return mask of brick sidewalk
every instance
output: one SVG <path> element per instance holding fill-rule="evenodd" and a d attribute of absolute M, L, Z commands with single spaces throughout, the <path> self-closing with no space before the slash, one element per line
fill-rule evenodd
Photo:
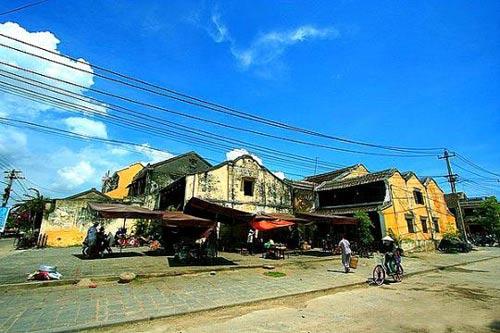
<path fill-rule="evenodd" d="M 266 260 L 262 259 L 258 256 L 244 256 L 233 253 L 221 253 L 216 263 L 210 266 L 179 266 L 172 262 L 172 257 L 151 255 L 146 248 L 134 248 L 124 249 L 123 253 L 115 253 L 108 255 L 103 259 L 96 259 L 92 260 L 82 259 L 80 246 L 69 248 L 52 248 L 12 251 L 4 255 L 0 272 L 0 285 L 21 283 L 26 282 L 27 274 L 36 270 L 40 264 L 44 264 L 58 267 L 58 271 L 63 275 L 63 280 L 69 280 L 80 279 L 84 277 L 95 277 L 118 276 L 121 272 L 130 271 L 140 275 L 163 274 L 174 274 L 186 272 L 192 272 L 233 267 L 258 266 L 265 264 L 278 264 L 302 261 L 321 260 L 323 257 L 307 256 L 292 256 L 284 261 Z M 0 247 L 4 245 L 11 246 L 12 240 L 0 240 Z"/>
<path fill-rule="evenodd" d="M 4 290 L 0 297 L 0 324 L 0 331 L 11 332 L 73 330 L 137 320 L 180 314 L 255 301 L 365 282 L 378 258 L 361 260 L 358 270 L 352 274 L 341 274 L 339 260 L 290 264 L 276 269 L 288 275 L 281 278 L 265 277 L 262 269 L 257 269 L 220 272 L 214 276 L 204 273 L 187 276 L 169 277 L 141 280 L 125 285 L 110 282 L 99 284 L 96 289 L 78 288 L 74 286 L 48 287 L 31 290 L 20 289 Z M 459 264 L 482 259 L 500 256 L 500 248 L 478 250 L 468 254 L 427 254 L 405 258 L 403 264 L 407 273 L 413 273 L 440 266 Z"/>

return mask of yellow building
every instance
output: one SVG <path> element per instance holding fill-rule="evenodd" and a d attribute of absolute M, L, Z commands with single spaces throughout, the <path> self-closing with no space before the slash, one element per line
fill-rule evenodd
<path fill-rule="evenodd" d="M 81 245 L 91 224 L 96 220 L 89 210 L 88 205 L 89 202 L 110 202 L 111 198 L 93 188 L 89 190 L 64 198 L 58 199 L 54 199 L 46 208 L 46 213 L 42 222 L 40 232 L 42 236 L 46 238 L 46 245 L 53 247 L 61 247 Z M 123 223 L 121 219 L 106 219 L 108 220 L 98 221 L 104 224 L 107 232 L 115 232 Z"/>
<path fill-rule="evenodd" d="M 106 177 L 103 182 L 102 190 L 104 194 L 114 199 L 122 199 L 128 196 L 129 191 L 128 187 L 132 182 L 137 173 L 141 171 L 145 167 L 140 163 L 135 163 L 127 167 L 117 171 L 110 177 Z"/>
<path fill-rule="evenodd" d="M 443 192 L 432 178 L 427 178 L 422 181 L 413 172 L 401 173 L 397 169 L 392 169 L 371 173 L 363 166 L 357 165 L 349 168 L 342 169 L 342 172 L 327 176 L 327 174 L 309 177 L 309 181 L 321 181 L 314 188 L 316 199 L 314 211 L 321 214 L 330 215 L 342 215 L 351 216 L 358 212 L 367 212 L 374 226 L 374 236 L 377 241 L 391 233 L 401 240 L 405 249 L 433 249 L 436 241 L 441 239 L 444 232 L 449 231 L 456 231 L 455 218 L 447 208 Z"/>

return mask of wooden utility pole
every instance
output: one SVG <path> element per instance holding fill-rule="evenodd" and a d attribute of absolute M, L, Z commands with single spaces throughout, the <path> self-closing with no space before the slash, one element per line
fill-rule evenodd
<path fill-rule="evenodd" d="M 438 159 L 445 159 L 447 167 L 448 175 L 447 174 L 448 181 L 450 184 L 451 189 L 452 193 L 456 193 L 456 186 L 455 184 L 457 179 L 457 175 L 453 174 L 450 162 L 450 158 L 455 156 L 455 152 L 450 154 L 445 148 L 443 156 L 439 156 Z"/>
<path fill-rule="evenodd" d="M 449 153 L 447 149 L 445 149 L 443 155 L 438 157 L 438 159 L 445 159 L 448 173 L 447 177 L 450 184 L 451 189 L 453 196 L 456 201 L 457 209 L 456 208 L 457 213 L 456 217 L 458 221 L 457 225 L 463 236 L 464 241 L 468 242 L 463 216 L 462 209 L 461 210 L 460 200 L 456 191 L 456 185 L 457 175 L 453 173 L 450 162 L 450 158 L 455 156 L 455 153 Z"/>
<path fill-rule="evenodd" d="M 12 189 L 13 181 L 16 179 L 24 179 L 24 177 L 22 177 L 21 171 L 13 169 L 14 170 L 8 171 L 4 171 L 5 175 L 6 174 L 5 178 L 7 179 L 7 185 L 4 191 L 2 202 L 2 207 L 4 207 L 7 205 Z"/>

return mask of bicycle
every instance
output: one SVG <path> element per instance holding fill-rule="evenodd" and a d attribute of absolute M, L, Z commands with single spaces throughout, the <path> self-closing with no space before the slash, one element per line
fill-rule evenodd
<path fill-rule="evenodd" d="M 401 264 L 401 256 L 397 251 L 394 257 L 394 262 L 386 263 L 386 254 L 381 259 L 381 263 L 375 266 L 373 270 L 373 281 L 376 285 L 380 286 L 380 285 L 384 284 L 387 275 L 391 276 L 395 282 L 401 282 L 403 278 L 404 272 L 403 267 Z"/>

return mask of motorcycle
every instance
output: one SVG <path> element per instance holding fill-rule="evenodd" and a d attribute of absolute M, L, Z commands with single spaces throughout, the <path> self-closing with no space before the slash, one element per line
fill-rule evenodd
<path fill-rule="evenodd" d="M 95 241 L 93 245 L 89 241 L 87 236 L 82 244 L 82 253 L 85 258 L 103 258 L 106 250 L 110 253 L 113 253 L 110 246 L 110 242 L 112 235 L 107 236 L 103 233 L 98 234 Z"/>

